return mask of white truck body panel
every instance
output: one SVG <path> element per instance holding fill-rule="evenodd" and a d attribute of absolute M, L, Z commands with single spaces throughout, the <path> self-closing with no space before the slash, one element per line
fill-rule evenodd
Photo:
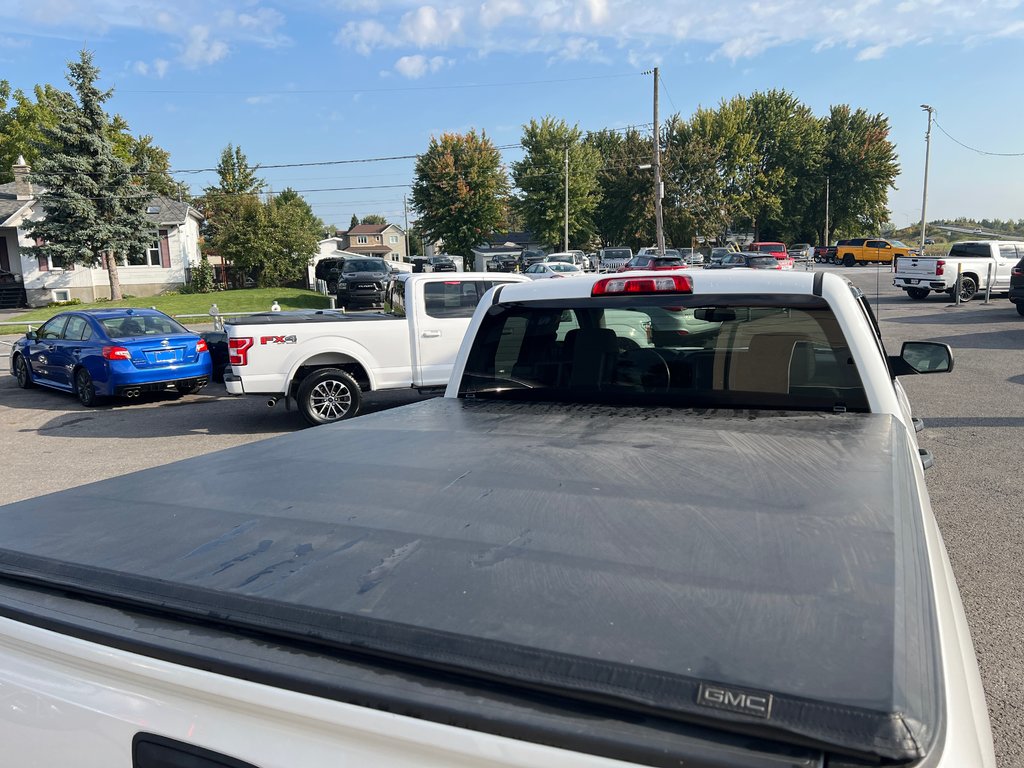
<path fill-rule="evenodd" d="M 343 765 L 401 768 L 469 768 L 477 766 L 576 768 L 617 768 L 628 765 L 619 761 L 477 732 L 303 694 L 146 657 L 0 617 L 0 685 L 6 705 L 0 714 L 0 743 L 4 743 L 4 763 L 23 768 L 70 766 L 77 768 L 107 768 L 132 765 L 131 747 L 134 735 L 141 731 L 171 738 L 266 768 L 332 768 Z M 38 739 L 24 739 L 26 731 L 40 734 Z"/>

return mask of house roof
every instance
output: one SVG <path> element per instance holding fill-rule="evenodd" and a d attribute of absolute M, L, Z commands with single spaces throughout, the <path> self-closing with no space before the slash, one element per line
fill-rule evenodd
<path fill-rule="evenodd" d="M 2 226 L 15 214 L 21 210 L 27 205 L 35 201 L 33 200 L 18 200 L 16 194 L 14 182 L 0 184 L 0 226 Z"/>
<path fill-rule="evenodd" d="M 390 228 L 395 228 L 402 232 L 401 228 L 394 224 L 359 224 L 340 234 L 350 236 L 354 235 L 379 234 Z"/>
<path fill-rule="evenodd" d="M 202 216 L 187 203 L 163 196 L 157 195 L 148 202 L 145 215 L 148 220 L 156 225 L 184 224 L 188 215 L 192 215 L 198 219 Z"/>
<path fill-rule="evenodd" d="M 494 232 L 488 238 L 493 245 L 503 245 L 509 243 L 524 246 L 537 242 L 532 232 L 526 231 L 518 231 L 504 233 Z"/>

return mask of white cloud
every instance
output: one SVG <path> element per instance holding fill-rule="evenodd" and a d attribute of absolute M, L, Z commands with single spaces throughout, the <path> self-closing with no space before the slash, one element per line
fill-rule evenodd
<path fill-rule="evenodd" d="M 383 24 L 370 20 L 358 22 L 349 22 L 335 35 L 335 42 L 347 45 L 354 48 L 363 55 L 369 55 L 375 48 L 394 45 L 393 34 Z"/>
<path fill-rule="evenodd" d="M 522 15 L 526 12 L 519 0 L 489 0 L 480 5 L 479 14 L 481 24 L 488 29 L 496 27 L 507 19 Z"/>
<path fill-rule="evenodd" d="M 463 13 L 461 9 L 448 9 L 440 12 L 432 6 L 426 5 L 404 15 L 399 25 L 399 31 L 404 40 L 421 48 L 436 47 L 445 47 L 461 30 Z"/>
<path fill-rule="evenodd" d="M 135 73 L 144 76 L 148 75 L 149 71 L 149 66 L 146 62 L 142 61 L 136 61 L 132 68 Z"/>
<path fill-rule="evenodd" d="M 885 43 L 872 46 L 860 50 L 855 57 L 859 61 L 863 61 L 874 60 L 882 58 L 889 47 Z"/>
<path fill-rule="evenodd" d="M 131 67 L 132 71 L 137 74 L 144 77 L 151 75 L 161 79 L 166 75 L 169 65 L 169 61 L 162 59 L 156 59 L 151 63 L 141 60 L 135 61 Z"/>
<path fill-rule="evenodd" d="M 418 79 L 429 73 L 435 73 L 455 62 L 442 56 L 428 57 L 421 55 L 412 55 L 399 58 L 394 65 L 394 69 L 403 76 L 410 79 Z"/>
<path fill-rule="evenodd" d="M 167 73 L 169 66 L 169 62 L 166 60 L 157 58 L 153 63 L 153 70 L 157 77 L 162 79 Z"/>
<path fill-rule="evenodd" d="M 181 58 L 186 67 L 194 68 L 215 63 L 227 56 L 229 49 L 227 43 L 221 40 L 210 39 L 210 28 L 203 25 L 195 25 L 189 30 Z"/>
<path fill-rule="evenodd" d="M 896 46 L 940 44 L 1024 35 L 1021 25 L 1021 0 L 831 0 L 827 3 L 810 0 L 718 0 L 711 4 L 691 0 L 516 0 L 440 0 L 409 6 L 417 0 L 333 0 L 358 17 L 349 20 L 338 41 L 366 55 L 378 49 L 411 48 L 422 54 L 462 48 L 477 56 L 498 52 L 533 52 L 553 58 L 584 58 L 595 61 L 617 49 L 636 60 L 657 58 L 683 43 L 690 55 L 722 58 L 735 61 L 755 58 L 776 47 L 803 44 L 811 52 L 832 49 L 849 49 L 851 59 L 865 60 L 889 54 Z"/>

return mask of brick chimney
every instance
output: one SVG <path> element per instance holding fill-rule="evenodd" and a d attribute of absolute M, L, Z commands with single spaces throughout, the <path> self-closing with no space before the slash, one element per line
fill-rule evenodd
<path fill-rule="evenodd" d="M 12 167 L 14 178 L 15 193 L 17 200 L 29 200 L 33 198 L 33 194 L 32 185 L 29 179 L 30 167 L 25 161 L 23 156 L 19 156 L 16 163 Z"/>

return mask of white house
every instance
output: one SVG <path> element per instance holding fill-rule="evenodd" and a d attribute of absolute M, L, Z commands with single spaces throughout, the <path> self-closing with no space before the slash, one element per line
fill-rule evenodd
<path fill-rule="evenodd" d="M 109 279 L 105 268 L 53 263 L 52 259 L 32 255 L 27 249 L 34 244 L 29 235 L 33 222 L 43 219 L 45 212 L 34 195 L 29 177 L 30 167 L 20 158 L 13 168 L 16 181 L 0 185 L 0 269 L 14 273 L 15 279 L 23 283 L 29 306 L 43 306 L 51 302 L 77 298 L 87 303 L 110 297 Z M 154 228 L 152 244 L 145 253 L 131 256 L 125 264 L 119 265 L 118 272 L 123 293 L 136 296 L 150 296 L 178 289 L 186 283 L 189 270 L 200 262 L 199 227 L 202 216 L 186 203 L 159 196 L 150 199 L 145 215 Z"/>

